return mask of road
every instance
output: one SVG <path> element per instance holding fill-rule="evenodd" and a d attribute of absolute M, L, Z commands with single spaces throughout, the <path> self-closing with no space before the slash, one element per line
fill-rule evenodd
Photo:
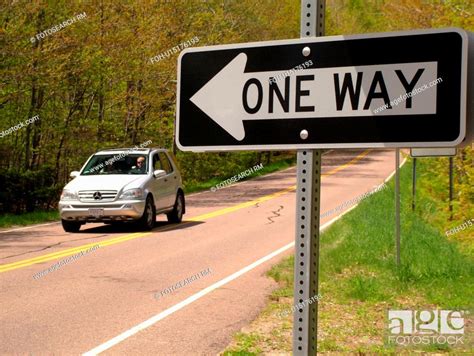
<path fill-rule="evenodd" d="M 264 275 L 271 266 L 292 253 L 295 230 L 295 168 L 240 183 L 214 192 L 208 191 L 188 196 L 186 220 L 178 225 L 169 224 L 160 216 L 153 232 L 137 234 L 133 229 L 94 224 L 83 226 L 79 234 L 66 234 L 58 223 L 0 231 L 0 354 L 67 355 L 85 353 L 159 355 L 215 355 L 227 346 L 233 334 L 252 321 L 263 307 L 267 297 L 276 284 Z M 321 205 L 323 213 L 374 188 L 394 171 L 394 150 L 363 151 L 353 150 L 337 150 L 324 155 Z M 97 245 L 98 247 L 42 277 L 34 279 L 34 275 L 71 256 Z M 159 292 L 209 268 L 211 272 L 162 296 Z M 337 215 L 333 214 L 322 219 L 322 225 Z"/>

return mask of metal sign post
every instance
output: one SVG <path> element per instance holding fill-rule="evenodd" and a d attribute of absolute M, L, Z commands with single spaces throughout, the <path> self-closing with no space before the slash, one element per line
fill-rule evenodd
<path fill-rule="evenodd" d="M 396 263 L 398 268 L 400 268 L 401 261 L 400 254 L 400 176 L 399 172 L 400 162 L 400 150 L 398 147 L 396 150 L 396 155 L 395 159 L 396 163 L 395 178 L 395 203 L 396 207 L 395 212 L 395 224 L 396 246 Z"/>
<path fill-rule="evenodd" d="M 319 274 L 320 204 L 321 166 L 322 150 L 302 150 L 297 152 L 297 187 L 296 220 L 294 283 L 294 305 L 303 305 L 297 308 L 294 314 L 293 333 L 293 355 L 313 355 L 317 353 L 317 336 L 318 302 L 312 303 L 307 302 L 313 297 L 318 295 Z M 301 37 L 324 36 L 325 0 L 301 0 Z M 302 139 L 307 138 L 308 132 L 304 129 L 299 133 Z M 306 54 L 311 58 L 311 52 Z"/>
<path fill-rule="evenodd" d="M 452 221 L 453 219 L 453 203 L 452 205 L 453 199 L 453 181 L 454 183 L 453 174 L 453 157 L 449 157 L 449 206 L 450 216 L 449 220 Z"/>
<path fill-rule="evenodd" d="M 413 159 L 412 174 L 412 210 L 414 213 L 416 206 L 416 164 L 417 160 L 415 156 Z"/>

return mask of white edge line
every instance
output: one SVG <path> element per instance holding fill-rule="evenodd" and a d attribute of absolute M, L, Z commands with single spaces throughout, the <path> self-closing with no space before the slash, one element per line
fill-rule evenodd
<path fill-rule="evenodd" d="M 155 324 L 161 320 L 185 307 L 215 290 L 234 280 L 276 256 L 286 251 L 294 246 L 294 241 L 263 257 L 258 260 L 225 278 L 211 285 L 173 306 L 137 325 L 93 349 L 82 354 L 84 356 L 88 356 L 97 355 L 102 352 L 105 351 L 137 333 Z M 324 224 L 320 228 L 321 233 L 344 215 L 356 208 L 359 204 L 356 204 Z M 384 182 L 376 187 L 381 186 L 391 178 L 395 173 L 395 169 Z M 400 167 L 408 160 L 405 158 Z"/>
<path fill-rule="evenodd" d="M 395 175 L 396 171 L 395 169 L 384 181 L 384 183 L 386 183 Z M 399 169 L 400 168 L 403 167 L 403 166 L 406 162 L 407 161 L 407 157 L 405 157 L 400 165 Z"/>
<path fill-rule="evenodd" d="M 84 356 L 98 355 L 100 353 L 105 351 L 137 333 L 153 325 L 163 319 L 215 290 L 236 279 L 242 275 L 248 272 L 278 255 L 293 247 L 295 242 L 294 241 L 258 260 L 225 278 L 205 288 L 197 293 L 143 322 L 137 325 L 93 349 L 82 354 Z M 355 205 L 337 216 L 320 227 L 321 231 L 324 230 L 345 214 L 356 207 L 358 205 Z"/>
<path fill-rule="evenodd" d="M 323 231 L 332 224 L 346 214 L 357 207 L 359 203 L 354 204 L 356 205 L 351 206 L 351 207 L 335 217 L 331 220 L 327 222 L 320 227 L 320 230 Z M 391 179 L 395 174 L 395 169 L 384 181 L 383 183 L 376 186 L 372 189 L 372 191 L 376 190 L 375 194 L 378 190 L 381 187 Z M 406 163 L 407 159 L 406 156 L 400 165 L 400 168 Z"/>
<path fill-rule="evenodd" d="M 294 246 L 294 242 L 291 242 L 266 256 L 258 260 L 225 278 L 207 287 L 177 304 L 126 331 L 110 340 L 83 354 L 83 356 L 97 355 L 99 353 L 104 351 L 121 342 L 140 331 L 145 329 L 186 306 L 199 299 L 220 287 L 230 282 L 267 261 Z"/>

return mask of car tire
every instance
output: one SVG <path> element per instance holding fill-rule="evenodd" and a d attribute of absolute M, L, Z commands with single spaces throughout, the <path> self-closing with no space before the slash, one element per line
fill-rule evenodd
<path fill-rule="evenodd" d="M 178 192 L 175 203 L 173 209 L 170 213 L 167 214 L 167 218 L 170 223 L 180 223 L 182 220 L 183 215 L 185 211 L 185 201 L 184 196 L 182 192 Z"/>
<path fill-rule="evenodd" d="M 144 212 L 138 223 L 141 229 L 147 231 L 148 231 L 152 230 L 155 224 L 156 220 L 156 210 L 151 196 L 147 196 Z"/>
<path fill-rule="evenodd" d="M 83 223 L 75 221 L 71 221 L 63 220 L 62 218 L 61 223 L 62 221 L 62 226 L 65 232 L 75 233 L 79 231 L 82 224 Z"/>

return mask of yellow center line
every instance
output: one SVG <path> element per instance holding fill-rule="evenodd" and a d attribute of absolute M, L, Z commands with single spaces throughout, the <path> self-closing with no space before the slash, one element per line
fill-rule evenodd
<path fill-rule="evenodd" d="M 108 246 L 124 242 L 133 239 L 151 236 L 155 232 L 163 232 L 174 228 L 178 225 L 173 224 L 150 232 L 140 233 L 134 233 L 119 237 L 99 242 L 95 242 L 68 249 L 63 250 L 56 252 L 7 264 L 0 265 L 0 273 L 25 267 L 35 264 L 41 263 L 72 255 L 97 245 L 101 247 Z M 296 184 L 280 191 L 258 198 L 254 200 L 217 210 L 213 212 L 207 213 L 189 219 L 177 226 L 183 227 L 197 221 L 201 221 L 226 214 L 248 207 L 267 201 L 288 193 L 296 189 Z M 326 173 L 322 174 L 323 177 L 332 175 L 344 169 L 360 160 L 368 154 L 371 150 L 366 150 L 347 163 L 336 168 Z"/>
<path fill-rule="evenodd" d="M 214 217 L 222 215 L 238 210 L 255 205 L 262 202 L 270 200 L 287 193 L 297 188 L 296 186 L 292 186 L 283 190 L 261 197 L 257 199 L 225 208 L 212 212 L 200 215 L 189 219 L 191 221 L 200 221 L 208 219 Z"/>
<path fill-rule="evenodd" d="M 327 173 L 321 175 L 324 176 L 329 176 L 334 174 L 341 170 L 342 170 L 348 167 L 349 166 L 354 164 L 370 153 L 371 149 L 368 149 L 358 155 L 353 159 L 347 163 L 336 168 Z"/>
<path fill-rule="evenodd" d="M 188 221 L 199 221 L 218 216 L 222 215 L 244 208 L 255 205 L 262 202 L 267 201 L 287 193 L 296 189 L 296 184 L 283 190 L 276 192 L 272 194 L 261 197 L 255 200 L 243 203 L 233 206 L 208 213 L 189 219 Z M 366 150 L 347 163 L 336 168 L 322 175 L 322 177 L 333 175 L 339 171 L 344 169 L 360 160 L 370 152 L 370 150 Z"/>
<path fill-rule="evenodd" d="M 0 265 L 0 273 L 19 268 L 28 266 L 30 265 L 44 262 L 75 254 L 94 246 L 98 245 L 101 247 L 140 237 L 151 234 L 152 233 L 135 233 L 127 235 L 107 240 L 100 242 L 96 242 L 68 249 L 62 250 L 57 252 L 39 256 L 32 258 L 15 262 L 8 264 Z"/>

